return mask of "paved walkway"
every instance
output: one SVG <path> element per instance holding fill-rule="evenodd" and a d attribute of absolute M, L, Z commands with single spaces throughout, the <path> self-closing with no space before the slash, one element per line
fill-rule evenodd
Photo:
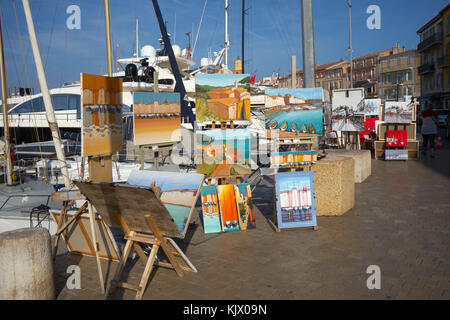
<path fill-rule="evenodd" d="M 253 230 L 209 235 L 204 235 L 199 211 L 194 212 L 193 224 L 190 225 L 186 240 L 177 241 L 198 269 L 199 273 L 188 273 L 180 279 L 174 271 L 158 267 L 153 272 L 143 299 L 450 299 L 450 143 L 446 141 L 446 150 L 438 150 L 434 159 L 426 158 L 419 161 L 372 161 L 372 175 L 361 184 L 356 184 L 356 206 L 341 217 L 318 217 L 319 230 L 298 230 L 275 233 L 265 219 L 273 219 L 272 180 L 267 178 L 254 192 L 257 229 Z M 102 299 L 96 267 L 95 259 L 73 255 L 59 255 L 57 259 L 55 271 L 59 299 Z M 81 290 L 69 290 L 65 285 L 68 275 L 65 270 L 73 263 L 81 267 Z M 381 270 L 381 290 L 369 290 L 366 285 L 367 277 L 366 270 L 369 265 L 378 265 Z M 127 263 L 128 282 L 138 284 L 144 265 L 137 259 Z M 103 270 L 108 280 L 112 278 L 117 262 L 103 261 Z M 119 289 L 109 298 L 116 299 L 134 299 L 134 292 Z"/>

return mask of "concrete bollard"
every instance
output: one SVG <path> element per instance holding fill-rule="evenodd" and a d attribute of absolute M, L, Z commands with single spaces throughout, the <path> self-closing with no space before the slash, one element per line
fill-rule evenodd
<path fill-rule="evenodd" d="M 0 234 L 0 300 L 50 300 L 55 299 L 55 292 L 50 235 L 47 229 L 39 228 L 25 228 L 6 232 Z"/>

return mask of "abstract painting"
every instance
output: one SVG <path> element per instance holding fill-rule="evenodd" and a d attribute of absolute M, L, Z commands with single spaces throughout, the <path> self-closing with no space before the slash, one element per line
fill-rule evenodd
<path fill-rule="evenodd" d="M 347 109 L 349 111 L 356 113 L 362 113 L 365 107 L 364 92 L 364 88 L 354 88 L 352 89 L 341 89 L 332 91 L 332 108 L 333 112 L 343 109 Z"/>
<path fill-rule="evenodd" d="M 219 202 L 222 219 L 222 229 L 224 232 L 235 231 L 239 230 L 238 213 L 236 203 L 236 199 L 235 194 L 234 185 L 220 185 L 217 186 L 219 198 Z"/>
<path fill-rule="evenodd" d="M 367 116 L 378 116 L 379 114 L 379 110 L 381 103 L 381 99 L 364 99 L 364 105 L 361 105 L 359 109 L 357 111 L 358 113 L 362 113 Z"/>
<path fill-rule="evenodd" d="M 220 213 L 219 206 L 219 201 L 217 187 L 218 186 L 212 185 L 202 187 L 201 192 L 202 207 L 204 230 L 205 233 L 217 233 L 222 231 L 222 226 Z"/>
<path fill-rule="evenodd" d="M 345 110 L 340 109 L 340 110 L 333 111 L 332 120 L 332 131 L 360 131 L 364 130 L 364 120 L 365 116 L 362 114 L 357 114 L 352 112 L 347 109 L 343 109 Z"/>
<path fill-rule="evenodd" d="M 275 176 L 275 180 L 277 207 L 277 216 L 278 228 L 312 227 L 317 225 L 316 220 L 314 195 L 313 176 L 313 171 L 304 171 L 302 172 L 287 172 L 277 173 Z"/>
<path fill-rule="evenodd" d="M 195 78 L 196 86 L 196 116 L 198 121 L 244 120 L 250 120 L 250 74 L 197 74 Z"/>
<path fill-rule="evenodd" d="M 317 162 L 317 151 L 312 150 L 310 151 L 301 151 L 279 152 L 270 154 L 270 158 L 271 168 L 296 168 L 308 165 L 311 165 Z"/>
<path fill-rule="evenodd" d="M 253 204 L 250 184 L 246 183 L 247 184 L 239 184 L 236 186 L 234 186 L 235 190 L 236 204 L 238 212 L 238 218 L 240 229 L 241 230 L 253 229 L 256 228 L 256 224 L 255 220 Z"/>
<path fill-rule="evenodd" d="M 118 78 L 107 77 L 81 73 L 82 96 L 81 98 L 82 104 L 81 108 L 82 124 L 82 156 L 106 155 L 122 150 L 122 79 Z"/>
<path fill-rule="evenodd" d="M 265 95 L 265 103 L 266 129 L 269 130 L 268 135 L 271 137 L 277 134 L 281 138 L 291 138 L 303 135 L 323 135 L 323 92 L 322 88 L 309 88 L 305 89 L 280 89 L 266 90 Z"/>
<path fill-rule="evenodd" d="M 214 130 L 197 131 L 196 138 L 196 156 L 197 172 L 201 174 L 205 174 L 209 177 L 223 177 L 247 175 L 251 173 L 250 160 L 250 129 L 212 129 Z"/>
<path fill-rule="evenodd" d="M 157 171 L 137 170 L 133 170 L 127 180 L 127 184 L 135 186 L 146 187 L 151 187 L 164 205 L 174 220 L 180 231 L 183 236 L 185 235 L 189 222 L 204 180 L 204 176 L 199 174 Z"/>
<path fill-rule="evenodd" d="M 133 97 L 134 142 L 134 145 L 146 145 L 176 142 L 181 140 L 180 93 L 165 93 L 143 92 L 134 92 Z"/>
<path fill-rule="evenodd" d="M 416 120 L 415 113 L 415 104 L 407 102 L 386 101 L 383 110 L 383 122 L 388 123 L 410 123 Z"/>

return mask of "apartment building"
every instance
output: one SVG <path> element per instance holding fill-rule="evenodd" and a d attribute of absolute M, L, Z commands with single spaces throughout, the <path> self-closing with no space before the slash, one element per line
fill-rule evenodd
<path fill-rule="evenodd" d="M 378 69 L 378 91 L 380 99 L 389 100 L 402 100 L 404 96 L 408 96 L 419 97 L 421 93 L 419 72 L 418 74 L 418 68 L 420 64 L 420 58 L 416 50 L 412 49 L 413 50 L 407 50 L 399 53 L 381 57 L 379 58 Z"/>
<path fill-rule="evenodd" d="M 450 20 L 450 5 L 448 5 L 418 30 L 417 33 L 420 37 L 420 42 L 416 50 L 420 53 L 420 64 L 418 71 L 421 78 L 421 94 L 420 101 L 425 107 L 430 103 L 430 99 L 439 99 L 442 107 L 450 110 Z"/>

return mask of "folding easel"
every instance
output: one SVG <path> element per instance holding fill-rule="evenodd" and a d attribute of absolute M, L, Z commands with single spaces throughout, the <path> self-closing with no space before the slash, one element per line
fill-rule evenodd
<path fill-rule="evenodd" d="M 180 231 L 164 205 L 158 198 L 154 190 L 150 188 L 144 188 L 125 185 L 116 185 L 108 183 L 90 182 L 75 182 L 81 191 L 109 225 L 121 227 L 125 233 L 126 244 L 114 277 L 107 291 L 107 295 L 117 287 L 136 291 L 136 299 L 141 299 L 147 286 L 148 280 L 154 265 L 174 269 L 179 277 L 183 277 L 183 271 L 197 271 L 171 238 L 172 237 L 182 237 Z M 145 263 L 145 268 L 138 286 L 120 280 L 128 257 L 133 247 Z M 155 257 L 160 247 L 168 259 L 168 263 L 160 261 Z M 140 246 L 140 243 L 153 246 L 148 257 Z"/>

